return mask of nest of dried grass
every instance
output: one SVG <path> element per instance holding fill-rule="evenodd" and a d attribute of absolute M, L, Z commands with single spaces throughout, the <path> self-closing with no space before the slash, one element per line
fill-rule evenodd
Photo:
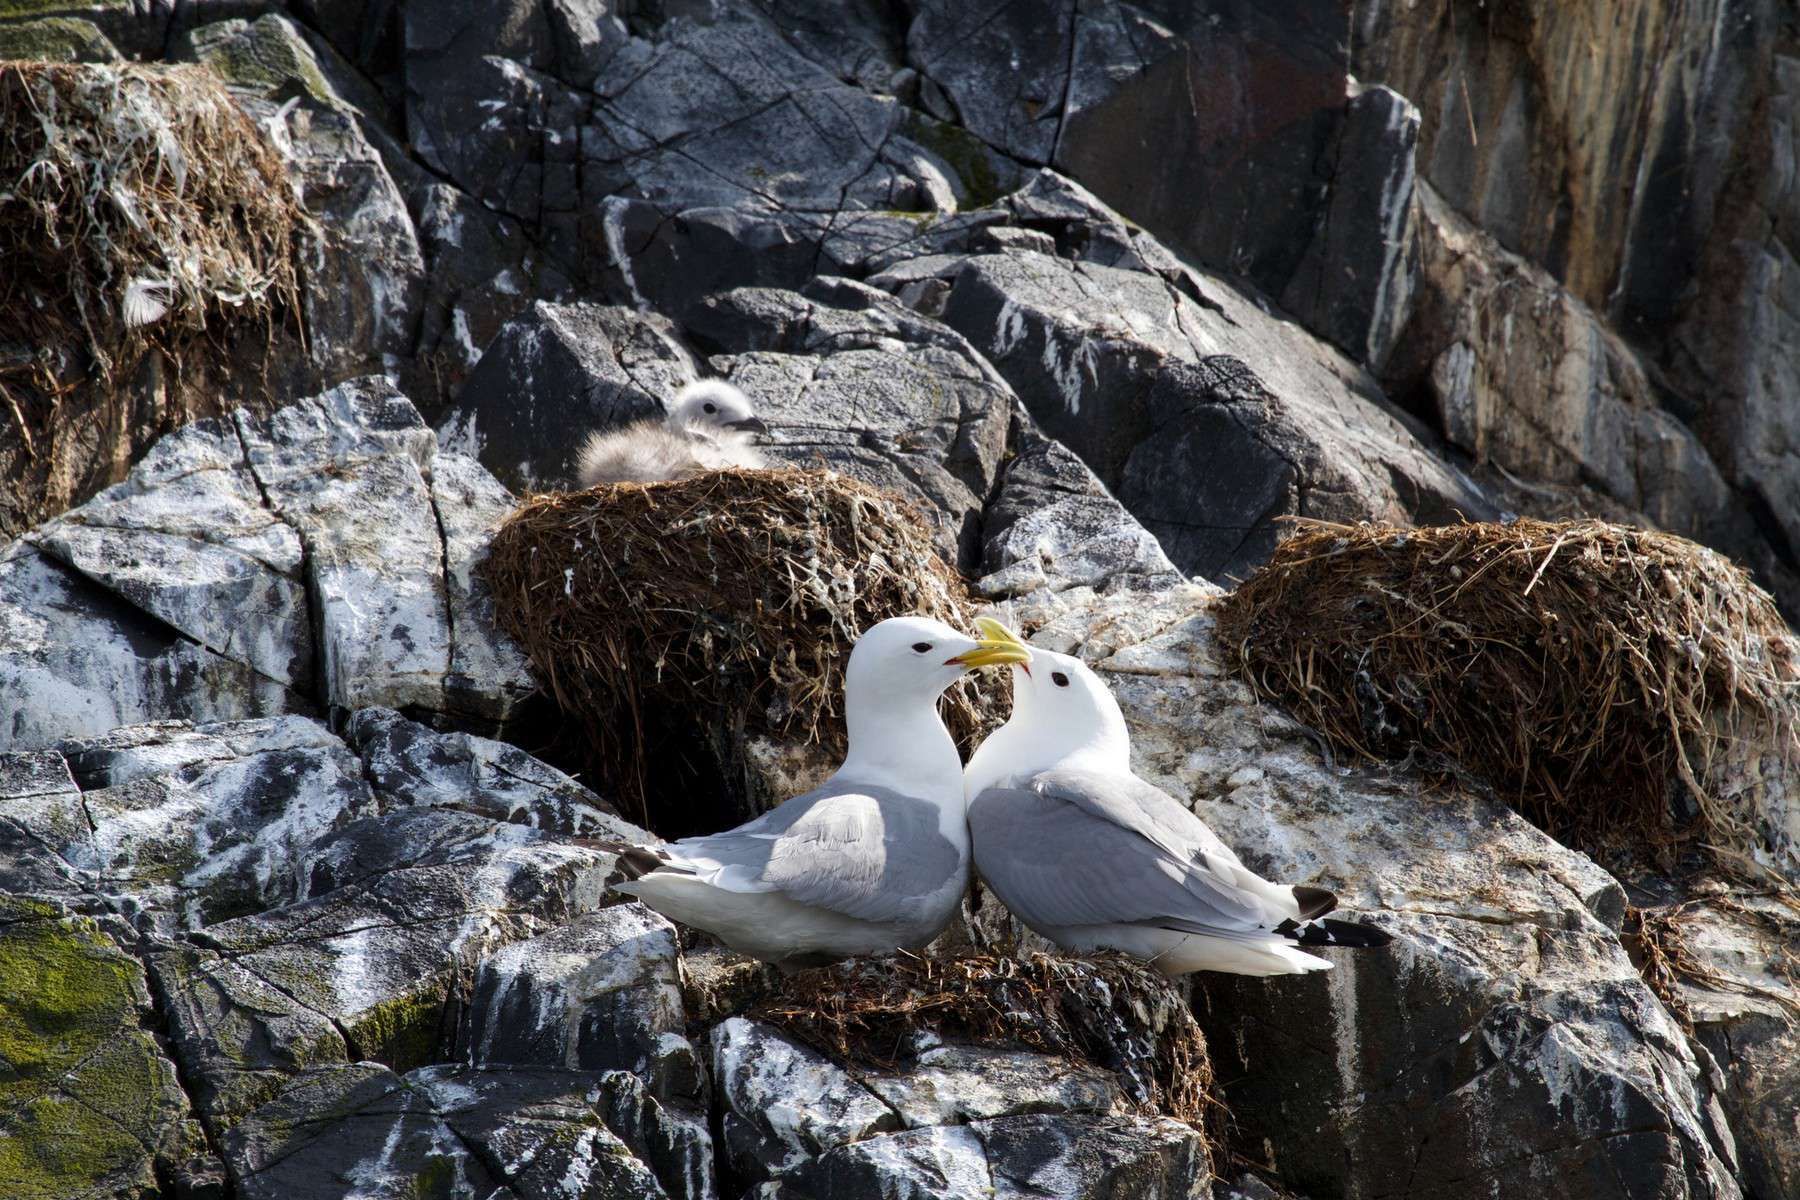
<path fill-rule="evenodd" d="M 1620 938 L 1642 978 L 1684 1028 L 1693 1032 L 1693 1012 L 1682 991 L 1683 983 L 1717 992 L 1756 997 L 1774 1002 L 1800 1020 L 1800 951 L 1789 943 L 1794 917 L 1800 915 L 1800 893 L 1785 889 L 1741 896 L 1723 893 L 1650 908 L 1628 907 Z M 1766 965 L 1769 975 L 1786 985 L 1779 990 L 1727 975 L 1710 967 L 1691 945 L 1691 929 L 1708 908 L 1719 910 L 1768 935 L 1776 957 Z M 1745 903 L 1747 899 L 1766 899 L 1789 910 L 1786 920 L 1773 912 Z"/>
<path fill-rule="evenodd" d="M 205 332 L 211 319 L 265 319 L 277 303 L 298 312 L 298 233 L 306 221 L 269 139 L 234 103 L 215 74 L 201 66 L 0 62 L 0 305 L 1 337 L 55 350 L 77 344 L 86 349 L 97 372 L 110 376 L 136 347 Z"/>
<path fill-rule="evenodd" d="M 760 1002 L 751 1015 L 779 1026 L 824 1053 L 844 1061 L 891 1068 L 916 1033 L 927 1031 L 947 1040 L 989 1044 L 1002 1043 L 1092 1063 L 1114 1072 L 1128 1101 L 1143 1113 L 1169 1115 L 1199 1129 L 1216 1145 L 1225 1113 L 1215 1094 L 1205 1040 L 1178 986 L 1137 959 L 1110 953 L 1085 958 L 960 956 L 939 958 L 902 954 L 801 972 L 781 982 L 779 994 Z"/>
<path fill-rule="evenodd" d="M 844 476 L 818 470 L 719 471 L 676 482 L 607 484 L 585 491 L 529 497 L 495 535 L 483 571 L 493 591 L 501 624 L 521 645 L 561 709 L 582 721 L 591 739 L 593 768 L 629 806 L 645 817 L 645 725 L 674 714 L 700 728 L 727 728 L 843 749 L 843 683 L 850 648 L 862 630 L 887 617 L 920 614 L 968 629 L 971 612 L 963 580 L 935 553 L 927 526 L 904 500 Z M 967 679 L 946 693 L 945 717 L 953 735 L 965 744 L 992 721 L 989 702 Z"/>
<path fill-rule="evenodd" d="M 1217 618 L 1221 640 L 1254 686 L 1356 756 L 1397 758 L 1420 750 L 1479 776 L 1539 826 L 1592 852 L 1672 863 L 1683 846 L 1704 845 L 1729 869 L 1747 874 L 1795 866 L 1800 765 L 1800 650 L 1769 596 L 1727 559 L 1680 537 L 1596 521 L 1520 521 L 1417 529 L 1305 522 L 1279 545 L 1269 564 L 1222 601 Z"/>
<path fill-rule="evenodd" d="M 299 239 L 307 223 L 272 144 L 205 67 L 137 64 L 68 64 L 0 61 L 0 427 L 12 424 L 31 462 L 58 463 L 59 408 L 80 408 L 93 402 L 84 393 L 129 380 L 151 351 L 161 351 L 165 368 L 179 372 L 184 352 L 202 341 L 211 359 L 227 352 L 227 339 L 260 332 L 266 343 L 278 312 L 298 317 Z"/>

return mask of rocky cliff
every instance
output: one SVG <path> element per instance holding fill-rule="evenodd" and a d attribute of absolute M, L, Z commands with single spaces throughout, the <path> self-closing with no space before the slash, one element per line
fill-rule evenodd
<path fill-rule="evenodd" d="M 209 68 L 278 160 L 294 200 L 295 293 L 247 333 L 218 302 L 199 341 L 139 339 L 137 369 L 110 375 L 77 344 L 42 345 L 29 297 L 0 269 L 0 477 L 0 756 L 0 1192 L 23 1197 L 1418 1197 L 1780 1197 L 1800 1195 L 1800 913 L 1779 894 L 1601 865 L 1535 828 L 1477 785 L 1394 766 L 1355 766 L 1237 680 L 1215 635 L 1219 589 L 1258 566 L 1292 515 L 1408 523 L 1589 512 L 1661 527 L 1726 550 L 1800 611 L 1800 390 L 1788 313 L 1793 15 L 1775 4 L 1327 3 L 613 3 L 608 0 L 15 1 L 0 4 L 0 57 L 54 62 L 98 97 L 133 96 L 129 60 Z M 756 399 L 778 461 L 836 469 L 912 499 L 976 594 L 1099 669 L 1126 708 L 1141 773 L 1184 798 L 1259 870 L 1331 888 L 1397 940 L 1320 978 L 1196 980 L 1191 997 L 1232 1124 L 1222 1139 L 1144 1108 L 1104 1063 L 988 1043 L 920 1038 L 882 1066 L 832 1058 L 744 1007 L 765 982 L 602 888 L 611 861 L 574 836 L 645 836 L 563 767 L 526 660 L 497 629 L 477 564 L 518 491 L 563 486 L 587 430 L 650 414 L 696 374 L 727 376 Z M 990 901 L 968 911 L 960 944 L 1021 949 Z M 766 795 L 795 765 L 776 753 L 713 785 Z M 151 122 L 155 204 L 187 186 Z M 178 293 L 179 242 L 148 282 Z"/>

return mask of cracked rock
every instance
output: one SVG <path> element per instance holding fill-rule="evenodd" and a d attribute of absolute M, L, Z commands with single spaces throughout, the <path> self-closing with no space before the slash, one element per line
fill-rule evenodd
<path fill-rule="evenodd" d="M 67 737 L 101 734 L 116 726 L 166 718 L 228 719 L 310 708 L 308 700 L 243 663 L 215 652 L 23 540 L 0 552 L 0 696 L 0 748 L 19 749 L 48 747 Z M 190 590 L 187 579 L 179 577 L 169 582 L 177 590 Z"/>
<path fill-rule="evenodd" d="M 391 803 L 456 809 L 492 820 L 524 824 L 561 837 L 635 837 L 638 831 L 621 820 L 615 806 L 563 773 L 509 744 L 464 733 L 437 733 L 388 709 L 365 709 L 351 716 L 344 735 L 362 757 L 369 782 Z"/>
<path fill-rule="evenodd" d="M 768 1026 L 733 1016 L 716 1026 L 711 1033 L 711 1068 L 723 1113 L 723 1152 L 733 1171 L 752 1181 L 778 1175 L 835 1147 L 903 1127 L 901 1117 L 846 1070 Z"/>
<path fill-rule="evenodd" d="M 1050 167 L 1079 182 L 1200 264 L 1242 277 L 1283 303 L 1310 330 L 1343 346 L 1358 362 L 1379 362 L 1405 318 L 1413 255 L 1409 217 L 1418 119 L 1404 99 L 1382 88 L 1359 91 L 1346 70 L 1352 31 L 1349 9 L 1321 0 L 1292 5 L 1279 17 L 1254 5 L 1102 2 L 1066 5 L 1055 16 L 1020 5 L 991 10 L 928 0 L 908 31 L 909 61 L 946 93 L 960 122 L 984 142 L 1026 164 Z"/>
<path fill-rule="evenodd" d="M 659 1101 L 705 1108 L 705 1085 L 700 1059 L 686 1036 L 675 926 L 642 905 L 631 902 L 584 914 L 568 925 L 529 940 L 509 943 L 480 960 L 457 1056 L 475 1065 L 538 1065 L 589 1071 L 626 1071 L 640 1078 Z"/>
<path fill-rule="evenodd" d="M 346 1182 L 361 1195 L 431 1195 L 579 1200 L 592 1196 L 704 1200 L 713 1194 L 702 1177 L 660 1176 L 635 1153 L 640 1131 L 612 1114 L 617 1092 L 630 1090 L 630 1076 L 543 1070 L 487 1071 L 434 1066 L 399 1075 L 377 1064 L 361 1063 L 306 1073 L 289 1093 L 258 1110 L 228 1134 L 225 1149 L 246 1197 L 286 1200 L 343 1196 Z"/>
<path fill-rule="evenodd" d="M 500 724 L 536 689 L 522 654 L 493 627 L 491 600 L 474 570 L 490 532 L 510 509 L 511 498 L 473 462 L 449 455 L 438 469 L 435 439 L 405 397 L 381 380 L 360 380 L 269 414 L 202 421 L 161 439 L 129 478 L 0 552 L 0 678 L 9 700 L 0 718 L 0 747 L 28 749 L 161 718 L 212 721 L 383 703 Z"/>
<path fill-rule="evenodd" d="M 1180 569 L 1212 578 L 1249 571 L 1273 548 L 1279 517 L 1293 513 L 1342 520 L 1430 521 L 1489 512 L 1489 505 L 1475 484 L 1436 457 L 1363 372 L 1329 349 L 1258 308 L 1233 289 L 1195 271 L 1177 273 L 1178 284 L 1153 271 L 1023 251 L 973 255 L 943 269 L 951 284 L 942 317 L 997 366 L 1046 434 L 1075 450 L 1153 534 Z M 1112 213 L 1067 188 L 1055 201 L 1064 211 L 1062 238 L 1087 240 L 1089 254 L 1137 252 Z M 1091 235 L 1110 232 L 1115 250 L 1098 250 Z"/>

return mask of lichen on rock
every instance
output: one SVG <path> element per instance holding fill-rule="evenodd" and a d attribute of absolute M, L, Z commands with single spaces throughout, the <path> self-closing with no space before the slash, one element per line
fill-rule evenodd
<path fill-rule="evenodd" d="M 150 1001 L 142 966 L 90 918 L 71 915 L 47 903 L 0 896 L 0 1177 L 18 1200 L 60 1200 L 96 1189 L 146 1190 L 203 1146 L 172 1065 L 142 1025 L 148 1018 Z"/>

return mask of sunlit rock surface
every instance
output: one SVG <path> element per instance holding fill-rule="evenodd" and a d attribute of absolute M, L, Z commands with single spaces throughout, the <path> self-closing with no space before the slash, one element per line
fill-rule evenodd
<path fill-rule="evenodd" d="M 1612 876 L 1486 797 L 1396 766 L 1351 769 L 1229 675 L 1212 627 L 1216 587 L 1257 567 L 1290 515 L 1425 523 L 1526 512 L 1647 520 L 1726 550 L 1800 607 L 1791 243 L 1794 67 L 1777 6 L 1482 5 L 1086 3 L 990 10 L 939 3 L 615 5 L 599 0 L 29 3 L 0 7 L 0 57 L 206 62 L 270 139 L 314 220 L 297 241 L 306 286 L 265 371 L 242 345 L 174 380 L 137 379 L 52 512 L 0 554 L 0 1180 L 25 1197 L 969 1197 L 1777 1197 L 1800 1189 L 1800 992 L 1792 980 L 1793 910 L 1775 898 Z M 838 470 L 906 495 L 992 611 L 1096 665 L 1126 707 L 1140 772 L 1190 804 L 1259 870 L 1332 889 L 1396 942 L 1305 979 L 1199 978 L 1192 991 L 1235 1132 L 1211 1153 L 1187 1125 L 1130 1111 L 1110 1071 L 1007 1047 L 918 1040 L 886 1068 L 835 1062 L 743 1012 L 772 978 L 604 891 L 612 857 L 584 839 L 641 839 L 604 798 L 544 760 L 555 719 L 497 620 L 477 564 L 518 491 L 561 486 L 587 432 L 660 413 L 681 384 L 704 376 L 743 386 L 768 421 L 771 460 Z M 722 812 L 747 811 L 801 788 L 827 766 L 807 747 L 731 744 Z M 1031 947 L 989 896 L 950 937 L 992 950 Z M 1690 969 L 1649 988 L 1638 907 Z M 221 415 L 168 432 L 198 388 Z M 0 345 L 0 385 L 31 356 Z M 43 496 L 6 496 L 0 514 L 40 510 Z"/>

